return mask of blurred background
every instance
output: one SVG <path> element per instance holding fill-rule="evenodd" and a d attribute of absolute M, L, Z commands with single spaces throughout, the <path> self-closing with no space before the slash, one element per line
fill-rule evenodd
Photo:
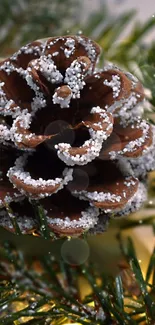
<path fill-rule="evenodd" d="M 84 0 L 83 3 L 87 11 L 88 9 L 89 13 L 93 10 L 97 10 L 102 7 L 103 4 L 107 4 L 112 13 L 113 11 L 116 15 L 117 12 L 117 14 L 124 11 L 124 10 L 128 10 L 133 9 L 131 8 L 137 9 L 137 14 L 138 18 L 142 19 L 146 19 L 155 12 L 155 4 L 153 0 L 144 1 L 134 0 Z"/>
<path fill-rule="evenodd" d="M 107 24 L 107 19 L 115 24 L 115 19 L 124 13 L 128 13 L 132 11 L 137 13 L 131 17 L 130 24 L 121 30 L 118 39 L 122 41 L 137 20 L 142 23 L 153 16 L 155 12 L 155 5 L 153 0 L 143 1 L 135 0 L 83 0 L 85 1 L 77 0 L 42 0 L 38 2 L 37 0 L 0 0 L 0 55 L 3 56 L 12 53 L 22 45 L 32 40 L 45 37 L 57 35 L 61 33 L 76 33 L 81 30 L 87 34 L 94 34 L 94 27 L 101 31 L 101 27 L 99 28 L 100 23 Z M 155 30 L 149 32 L 149 35 L 144 39 L 148 42 L 155 39 Z M 96 16 L 91 22 L 92 15 Z M 126 23 L 128 23 L 128 16 L 126 19 Z"/>

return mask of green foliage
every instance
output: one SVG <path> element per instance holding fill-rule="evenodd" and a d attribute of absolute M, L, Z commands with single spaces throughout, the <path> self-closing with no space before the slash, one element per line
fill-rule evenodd
<path fill-rule="evenodd" d="M 12 53 L 18 49 L 22 45 L 30 42 L 37 39 L 44 38 L 61 34 L 63 29 L 67 30 L 73 22 L 73 20 L 76 16 L 78 9 L 76 0 L 46 0 L 42 1 L 32 0 L 0 0 L 0 55 L 3 56 Z"/>
<path fill-rule="evenodd" d="M 2 325 L 20 324 L 24 322 L 26 324 L 50 324 L 54 325 L 65 324 L 67 320 L 83 324 L 102 325 L 113 324 L 120 325 L 129 324 L 134 325 L 139 323 L 143 320 L 147 324 L 152 324 L 155 319 L 155 303 L 154 299 L 155 287 L 155 251 L 152 253 L 145 278 L 143 276 L 141 268 L 137 258 L 133 244 L 130 238 L 124 243 L 119 232 L 118 239 L 122 252 L 123 259 L 127 266 L 120 270 L 116 278 L 109 276 L 103 272 L 99 272 L 95 266 L 89 261 L 81 266 L 76 266 L 67 265 L 62 259 L 57 261 L 50 255 L 46 255 L 35 262 L 25 258 L 22 252 L 16 250 L 9 242 L 5 242 L 0 249 L 1 258 L 0 267 L 0 308 L 1 312 L 0 321 Z M 91 293 L 82 299 L 79 290 L 79 284 L 78 279 L 81 277 L 85 278 L 91 289 Z M 133 284 L 137 292 L 137 296 L 133 290 Z M 128 286 L 128 279 L 130 276 L 131 282 Z"/>
<path fill-rule="evenodd" d="M 145 60 L 147 54 L 151 49 L 153 45 L 145 47 L 144 37 L 150 33 L 155 27 L 155 18 L 153 16 L 144 23 L 136 22 L 136 10 L 131 10 L 122 14 L 117 16 L 111 15 L 106 6 L 104 5 L 99 12 L 93 13 L 83 25 L 73 26 L 72 30 L 75 34 L 78 30 L 82 30 L 83 34 L 84 34 L 96 40 L 96 42 L 100 44 L 104 52 L 104 59 L 119 64 L 123 67 L 133 72 L 131 63 L 135 62 L 138 63 L 142 60 L 140 59 L 145 56 Z M 132 23 L 132 29 L 128 28 Z M 101 66 L 104 62 L 101 60 Z M 133 18 L 135 22 L 133 24 Z"/>

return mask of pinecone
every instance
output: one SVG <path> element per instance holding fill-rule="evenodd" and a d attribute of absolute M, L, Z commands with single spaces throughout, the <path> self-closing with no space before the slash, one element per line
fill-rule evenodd
<path fill-rule="evenodd" d="M 139 81 L 133 76 L 112 65 L 107 65 L 102 70 L 95 67 L 100 51 L 99 46 L 91 40 L 83 36 L 64 36 L 33 42 L 23 47 L 11 57 L 0 63 L 0 168 L 1 172 L 0 187 L 0 224 L 11 231 L 15 231 L 13 222 L 15 215 L 20 229 L 23 233 L 31 233 L 35 229 L 39 232 L 40 227 L 34 213 L 31 203 L 37 202 L 44 210 L 49 228 L 58 236 L 67 235 L 79 235 L 86 231 L 91 233 L 104 231 L 110 216 L 122 216 L 139 209 L 146 199 L 145 179 L 148 170 L 152 170 L 155 166 L 153 126 L 142 119 L 142 102 L 144 98 L 143 88 Z"/>

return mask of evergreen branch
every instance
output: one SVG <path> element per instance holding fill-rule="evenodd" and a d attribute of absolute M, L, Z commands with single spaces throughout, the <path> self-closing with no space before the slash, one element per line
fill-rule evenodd
<path fill-rule="evenodd" d="M 50 233 L 47 223 L 46 217 L 44 212 L 44 208 L 43 210 L 42 206 L 38 205 L 40 206 L 36 205 L 37 215 L 39 218 L 40 229 L 41 233 L 45 239 L 50 239 Z"/>
<path fill-rule="evenodd" d="M 9 0 L 1 0 L 0 5 L 0 15 L 1 27 L 0 44 L 1 54 L 5 55 L 15 51 L 25 43 L 27 43 L 35 39 L 48 37 L 58 35 L 63 29 L 65 26 L 67 30 L 72 22 L 75 14 L 75 10 L 77 11 L 79 7 L 79 1 L 77 6 L 77 1 L 69 0 L 64 0 L 63 2 L 60 0 L 52 0 L 54 1 L 47 0 L 38 2 L 37 0 L 14 0 L 13 2 Z"/>
<path fill-rule="evenodd" d="M 115 279 L 116 293 L 118 305 L 123 309 L 124 307 L 124 302 L 123 297 L 124 299 L 124 293 L 123 289 L 122 280 L 120 275 L 118 275 Z"/>
<path fill-rule="evenodd" d="M 151 29 L 155 27 L 155 20 L 153 15 L 151 18 L 146 21 L 146 23 L 140 25 L 139 21 L 137 24 L 136 22 L 136 24 L 132 31 L 130 36 L 127 39 L 127 41 L 128 47 L 132 46 L 133 43 L 137 43 L 141 38 L 142 40 L 142 36 L 143 38 L 145 34 L 151 31 Z"/>
<path fill-rule="evenodd" d="M 154 305 L 153 301 L 150 295 L 149 295 L 146 282 L 144 280 L 140 266 L 137 258 L 136 257 L 135 249 L 134 248 L 133 244 L 130 238 L 128 238 L 128 253 L 131 258 L 130 261 L 131 267 L 133 271 L 141 289 L 141 290 L 145 305 L 146 305 L 146 313 L 147 319 L 146 319 L 148 324 L 151 324 L 153 318 L 154 320 L 155 318 L 155 309 L 153 310 L 152 306 Z"/>
<path fill-rule="evenodd" d="M 124 13 L 116 18 L 112 19 L 107 25 L 108 26 L 103 27 L 102 31 L 100 33 L 96 38 L 97 39 L 97 43 L 99 43 L 104 50 L 106 54 L 107 51 L 108 52 L 109 49 L 111 49 L 113 44 L 117 41 L 119 36 L 121 36 L 122 31 L 123 33 L 124 28 L 126 28 L 133 18 L 135 14 L 135 12 L 133 9 L 132 11 L 125 13 Z"/>
<path fill-rule="evenodd" d="M 150 259 L 146 275 L 146 282 L 148 283 L 150 279 L 152 273 L 155 272 L 154 268 L 155 266 L 155 247 L 154 250 L 150 258 Z"/>
<path fill-rule="evenodd" d="M 12 225 L 15 230 L 16 235 L 21 235 L 21 232 L 17 221 L 16 217 L 13 212 L 9 205 L 7 203 L 6 205 L 6 210 L 8 213 L 9 214 Z"/>
<path fill-rule="evenodd" d="M 1 248 L 0 277 L 0 308 L 3 314 L 0 319 L 1 325 L 10 325 L 13 321 L 21 319 L 21 317 L 32 317 L 31 320 L 26 321 L 26 325 L 37 324 L 43 324 L 48 320 L 50 324 L 65 324 L 66 319 L 84 324 L 100 325 L 113 324 L 129 324 L 134 325 L 138 323 L 143 319 L 148 324 L 152 324 L 155 319 L 153 293 L 155 284 L 150 282 L 155 266 L 154 251 L 151 256 L 145 279 L 143 277 L 141 268 L 136 255 L 132 240 L 128 239 L 127 244 L 123 241 L 120 232 L 118 238 L 122 250 L 126 265 L 115 278 L 99 272 L 94 265 L 89 262 L 81 266 L 74 267 L 66 264 L 64 261 L 56 261 L 49 255 L 39 260 L 39 269 L 32 263 L 30 268 L 30 261 L 27 261 L 23 254 L 18 252 L 15 247 L 7 242 Z M 91 291 L 90 295 L 81 300 L 78 285 L 78 281 L 75 281 L 75 277 L 83 276 L 89 283 L 91 287 Z M 128 277 L 131 275 L 130 285 L 132 286 L 132 280 L 137 281 L 137 285 L 140 289 L 136 298 L 129 285 L 125 280 L 126 272 L 128 272 Z M 18 311 L 14 310 L 12 303 L 17 304 L 23 301 L 23 308 Z M 12 310 L 11 314 L 7 316 L 7 310 L 1 308 L 6 305 Z M 3 280 L 4 273 L 2 270 L 5 264 L 5 275 L 9 279 L 6 286 L 6 280 Z M 131 304 L 125 304 L 125 299 L 129 300 Z M 94 303 L 90 307 L 88 304 L 90 301 Z M 100 278 L 100 284 L 97 283 Z M 60 272 L 61 274 L 61 282 L 60 279 Z"/>

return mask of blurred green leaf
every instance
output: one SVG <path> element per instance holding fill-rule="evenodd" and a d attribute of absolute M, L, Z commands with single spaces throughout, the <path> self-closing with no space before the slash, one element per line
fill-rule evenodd
<path fill-rule="evenodd" d="M 149 282 L 150 280 L 150 278 L 152 274 L 155 270 L 155 248 L 154 250 L 150 258 L 150 259 L 146 275 L 146 282 Z"/>
<path fill-rule="evenodd" d="M 110 19 L 110 22 L 107 21 L 107 26 L 103 26 L 103 30 L 101 31 L 99 36 L 97 38 L 97 42 L 103 47 L 104 51 L 108 51 L 108 50 L 113 48 L 114 42 L 118 41 L 118 39 L 123 31 L 124 31 L 124 29 L 132 20 L 135 14 L 135 12 L 133 9 L 131 12 L 125 13 L 121 15 L 116 18 Z"/>
<path fill-rule="evenodd" d="M 124 306 L 124 299 L 123 301 L 124 296 L 124 292 L 122 282 L 121 276 L 118 275 L 115 279 L 115 285 L 116 291 L 117 301 L 121 309 L 122 308 L 123 310 Z"/>

